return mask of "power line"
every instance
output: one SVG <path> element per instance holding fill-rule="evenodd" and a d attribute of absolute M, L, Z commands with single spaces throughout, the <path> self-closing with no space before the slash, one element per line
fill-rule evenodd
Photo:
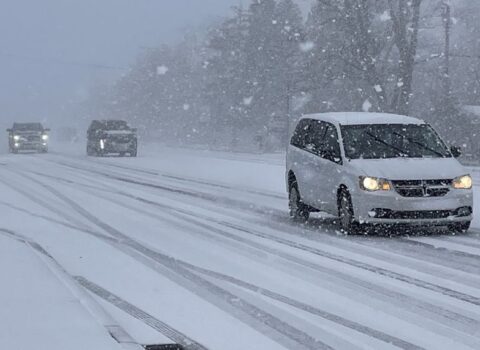
<path fill-rule="evenodd" d="M 38 57 L 22 55 L 6 52 L 0 52 L 0 56 L 7 58 L 22 60 L 27 62 L 31 64 L 56 65 L 64 65 L 84 67 L 95 69 L 115 70 L 120 71 L 125 71 L 129 69 L 125 67 L 104 64 L 85 62 L 64 60 L 56 58 L 50 58 Z"/>

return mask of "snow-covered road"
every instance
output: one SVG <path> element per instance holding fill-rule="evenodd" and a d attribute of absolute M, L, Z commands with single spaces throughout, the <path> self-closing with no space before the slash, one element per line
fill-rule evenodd
<path fill-rule="evenodd" d="M 288 221 L 283 175 L 283 155 L 250 155 L 158 148 L 138 158 L 86 158 L 79 149 L 64 149 L 45 155 L 0 155 L 0 226 L 36 241 L 76 278 L 139 343 L 148 344 L 165 342 L 165 336 L 173 341 L 196 344 L 196 348 L 229 349 L 480 349 L 480 222 L 478 209 L 472 232 L 466 235 L 433 234 L 410 237 L 345 237 L 338 232 L 332 220 L 319 217 L 300 227 Z M 477 171 L 476 183 L 480 186 L 480 175 Z M 477 203 L 480 191 L 476 186 Z"/>

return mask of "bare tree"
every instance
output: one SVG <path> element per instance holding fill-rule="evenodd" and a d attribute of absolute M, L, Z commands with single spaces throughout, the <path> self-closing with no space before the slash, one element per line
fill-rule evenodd
<path fill-rule="evenodd" d="M 325 18 L 325 26 L 337 33 L 343 42 L 337 42 L 334 47 L 335 54 L 330 56 L 340 60 L 350 68 L 355 68 L 369 88 L 371 98 L 375 99 L 378 110 L 403 114 L 408 114 L 410 110 L 410 101 L 412 94 L 413 79 L 419 32 L 421 0 L 318 0 L 323 10 L 322 14 Z M 353 79 L 359 79 L 356 75 Z"/>

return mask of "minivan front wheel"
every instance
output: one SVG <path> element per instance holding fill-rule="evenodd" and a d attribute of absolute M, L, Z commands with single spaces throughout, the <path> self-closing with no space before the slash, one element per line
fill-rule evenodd
<path fill-rule="evenodd" d="M 339 219 L 341 231 L 346 234 L 350 235 L 359 233 L 360 229 L 359 224 L 354 221 L 354 213 L 351 198 L 348 192 L 342 191 L 339 197 Z"/>
<path fill-rule="evenodd" d="M 289 209 L 290 217 L 295 221 L 300 222 L 304 222 L 308 221 L 310 213 L 307 207 L 302 203 L 300 194 L 298 188 L 296 184 L 292 184 L 290 188 L 289 195 Z"/>

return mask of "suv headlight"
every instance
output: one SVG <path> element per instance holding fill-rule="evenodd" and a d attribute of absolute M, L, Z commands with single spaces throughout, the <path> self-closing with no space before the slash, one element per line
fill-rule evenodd
<path fill-rule="evenodd" d="M 466 175 L 455 178 L 452 182 L 452 186 L 456 189 L 471 189 L 473 184 L 472 177 L 469 175 Z"/>
<path fill-rule="evenodd" d="M 360 178 L 360 188 L 367 191 L 390 191 L 391 187 L 390 182 L 386 179 L 373 177 L 363 176 L 361 177 Z"/>
<path fill-rule="evenodd" d="M 42 140 L 45 141 L 46 141 L 50 138 L 49 137 L 47 134 L 43 134 L 42 136 Z"/>
<path fill-rule="evenodd" d="M 20 140 L 20 136 L 18 135 L 14 135 L 13 138 L 15 141 L 19 141 Z"/>

